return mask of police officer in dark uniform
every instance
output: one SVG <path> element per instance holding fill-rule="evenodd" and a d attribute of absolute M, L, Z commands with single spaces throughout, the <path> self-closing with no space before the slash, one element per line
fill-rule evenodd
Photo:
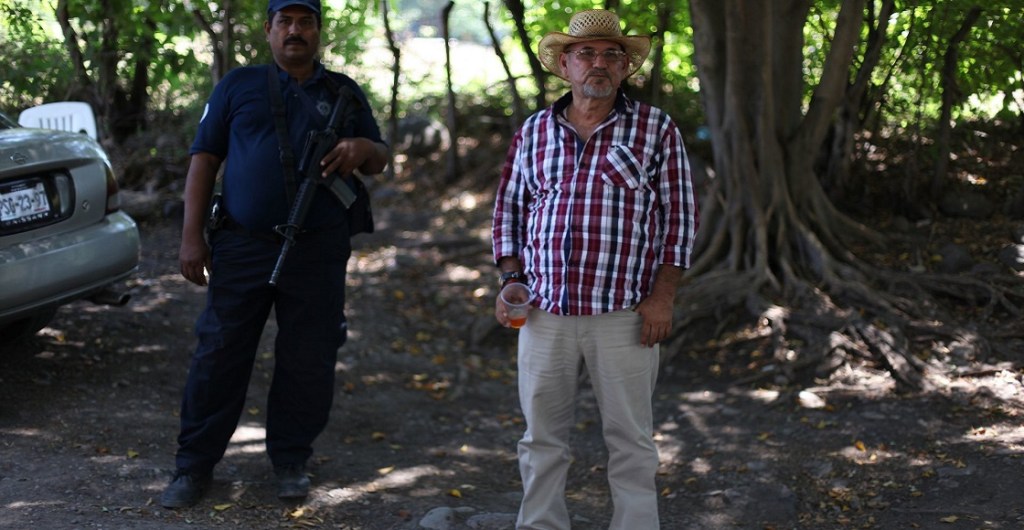
<path fill-rule="evenodd" d="M 266 447 L 278 481 L 278 496 L 284 499 L 305 498 L 310 485 L 305 468 L 314 440 L 325 427 L 333 400 L 336 354 L 347 336 L 344 312 L 346 267 L 351 252 L 347 210 L 331 192 L 316 192 L 302 228 L 274 285 L 268 283 L 282 246 L 274 228 L 287 222 L 292 195 L 283 165 L 279 138 L 286 137 L 297 160 L 309 131 L 325 129 L 340 87 L 350 88 L 357 109 L 349 129 L 321 161 L 323 175 L 382 172 L 389 155 L 364 93 L 349 76 L 327 71 L 318 60 L 322 11 L 319 0 L 269 0 L 265 31 L 275 63 L 234 69 L 217 85 L 206 106 L 193 144 L 185 188 L 185 214 L 180 252 L 181 273 L 189 281 L 208 288 L 207 303 L 195 326 L 197 342 L 184 391 L 174 477 L 160 499 L 165 508 L 188 507 L 198 502 L 211 481 L 213 468 L 224 454 L 241 414 L 260 336 L 272 307 L 278 323 L 273 380 L 268 394 Z M 216 176 L 223 163 L 222 199 L 223 223 L 206 236 L 204 232 Z M 284 109 L 284 117 L 275 124 L 274 109 Z M 271 98 L 274 90 L 283 98 Z"/>

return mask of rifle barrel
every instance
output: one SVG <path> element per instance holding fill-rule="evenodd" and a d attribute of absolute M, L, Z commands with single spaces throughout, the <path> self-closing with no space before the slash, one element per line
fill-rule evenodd
<path fill-rule="evenodd" d="M 268 283 L 275 287 L 281 273 L 285 259 L 291 247 L 295 242 L 295 238 L 300 230 L 313 199 L 317 184 L 312 178 L 306 178 L 300 186 L 294 205 L 289 214 L 289 218 L 286 224 L 277 226 L 273 229 L 283 238 L 282 247 Z"/>

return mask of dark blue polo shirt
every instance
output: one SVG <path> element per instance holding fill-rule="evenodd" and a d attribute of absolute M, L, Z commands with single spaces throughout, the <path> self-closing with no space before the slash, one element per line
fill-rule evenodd
<path fill-rule="evenodd" d="M 234 220 L 250 230 L 268 232 L 275 226 L 286 222 L 291 205 L 287 199 L 285 181 L 280 158 L 279 143 L 273 117 L 266 69 L 277 65 L 260 65 L 233 69 L 216 86 L 205 108 L 190 154 L 206 152 L 224 159 L 223 196 L 225 209 Z M 348 85 L 363 104 L 355 119 L 354 137 L 364 137 L 376 142 L 382 142 L 380 132 L 364 93 L 352 79 L 342 74 L 327 71 L 322 65 L 318 65 L 314 76 L 300 86 L 285 71 L 277 70 L 285 104 L 289 134 L 297 167 L 308 131 L 325 129 L 335 98 L 324 76 L 330 75 L 337 87 Z M 303 228 L 316 230 L 335 227 L 343 222 L 344 206 L 325 188 L 319 187 Z M 302 177 L 296 169 L 297 184 L 301 184 Z"/>

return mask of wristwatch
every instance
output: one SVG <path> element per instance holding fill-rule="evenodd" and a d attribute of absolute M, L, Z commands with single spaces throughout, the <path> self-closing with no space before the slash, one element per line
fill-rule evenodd
<path fill-rule="evenodd" d="M 502 287 L 508 283 L 512 281 L 516 281 L 521 283 L 525 278 L 524 274 L 519 271 L 507 271 L 500 274 L 500 283 Z"/>

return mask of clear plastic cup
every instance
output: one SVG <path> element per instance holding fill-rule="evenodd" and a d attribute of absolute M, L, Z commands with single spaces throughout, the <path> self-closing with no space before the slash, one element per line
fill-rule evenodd
<path fill-rule="evenodd" d="M 529 303 L 533 296 L 531 289 L 527 285 L 517 282 L 513 282 L 506 285 L 501 291 L 499 296 L 504 306 L 511 327 L 515 329 L 521 328 L 526 322 L 529 311 L 531 307 Z"/>

